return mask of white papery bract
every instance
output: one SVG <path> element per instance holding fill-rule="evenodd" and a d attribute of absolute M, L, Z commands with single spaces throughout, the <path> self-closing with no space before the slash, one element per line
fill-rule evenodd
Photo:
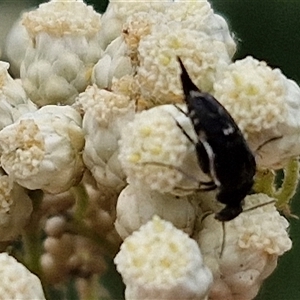
<path fill-rule="evenodd" d="M 21 19 L 18 19 L 8 33 L 6 38 L 5 45 L 5 58 L 9 61 L 10 65 L 10 72 L 14 75 L 15 79 L 20 77 L 20 70 L 21 64 L 24 59 L 26 51 L 28 47 L 32 42 L 26 29 L 23 25 Z"/>
<path fill-rule="evenodd" d="M 83 153 L 83 159 L 85 164 L 90 170 L 98 184 L 114 188 L 119 191 L 126 185 L 125 176 L 118 159 L 118 141 L 120 138 L 120 131 L 129 121 L 133 119 L 135 107 L 134 102 L 125 96 L 113 93 L 103 89 L 99 89 L 95 84 L 87 88 L 85 92 L 80 94 L 76 103 L 84 111 L 83 124 L 83 129 L 85 136 L 85 145 Z"/>
<path fill-rule="evenodd" d="M 119 159 L 127 176 L 127 181 L 131 184 L 138 186 L 146 186 L 151 190 L 155 190 L 164 193 L 170 193 L 174 195 L 185 195 L 190 194 L 199 188 L 201 181 L 209 181 L 209 179 L 201 170 L 198 163 L 194 144 L 186 136 L 183 131 L 176 123 L 177 121 L 190 137 L 195 138 L 195 134 L 189 118 L 182 112 L 172 105 L 164 105 L 158 106 L 135 115 L 134 120 L 126 125 L 121 132 Z"/>
<path fill-rule="evenodd" d="M 125 296 L 126 300 L 133 299 L 192 299 L 207 299 L 206 297 L 212 281 L 212 276 L 210 271 L 203 263 L 201 253 L 195 241 L 188 237 L 188 235 L 177 229 L 169 222 L 163 220 L 154 215 L 153 219 L 136 231 L 126 239 L 121 246 L 120 251 L 115 258 L 114 261 L 117 266 L 117 270 L 121 273 L 123 280 L 126 285 Z"/>
<path fill-rule="evenodd" d="M 78 112 L 74 109 L 68 106 L 53 106 L 49 105 L 44 107 L 33 113 L 29 113 L 22 116 L 18 121 L 11 125 L 5 127 L 0 133 L 1 164 L 6 173 L 15 181 L 21 185 L 32 190 L 41 189 L 49 193 L 59 193 L 67 190 L 80 181 L 84 168 L 81 154 L 84 144 L 84 136 L 81 127 L 81 118 Z"/>
<path fill-rule="evenodd" d="M 0 293 L 2 299 L 21 300 L 35 299 L 36 300 L 44 300 L 46 299 L 44 295 L 42 286 L 40 281 L 38 277 L 32 273 L 24 266 L 20 263 L 14 258 L 6 253 L 0 253 L 0 274 L 2 278 L 0 285 Z"/>
<path fill-rule="evenodd" d="M 61 103 L 66 104 L 72 104 L 79 92 L 83 92 L 89 83 L 92 69 L 101 56 L 102 52 L 99 41 L 98 33 L 101 27 L 100 14 L 96 13 L 91 6 L 87 6 L 83 1 L 55 1 L 51 1 L 40 5 L 38 9 L 24 14 L 22 22 L 33 42 L 27 49 L 26 54 L 21 67 L 21 77 L 25 89 L 31 100 L 40 106 L 44 105 Z"/>
<path fill-rule="evenodd" d="M 288 235 L 287 231 L 289 224 L 287 220 L 279 214 L 274 203 L 269 203 L 273 199 L 264 194 L 255 194 L 246 197 L 245 202 L 244 212 L 231 221 L 225 223 L 225 235 L 222 227 L 222 223 L 215 219 L 213 214 L 206 216 L 202 222 L 202 228 L 198 235 L 198 242 L 204 258 L 205 262 L 212 272 L 214 276 L 214 283 L 209 297 L 213 300 L 219 300 L 223 299 L 234 300 L 248 300 L 253 299 L 257 294 L 264 279 L 268 277 L 274 270 L 277 264 L 277 259 L 287 251 L 291 249 L 292 243 Z M 223 238 L 225 238 L 223 251 L 221 254 L 222 248 Z M 255 209 L 248 211 L 246 210 L 251 208 Z M 258 204 L 260 207 L 255 208 Z M 265 203 L 266 205 L 260 206 Z"/>
<path fill-rule="evenodd" d="M 27 112 L 32 112 L 37 110 L 36 105 L 28 99 L 20 81 L 14 79 L 10 76 L 8 72 L 9 64 L 5 62 L 0 61 L 0 130 L 6 126 L 11 124 L 15 122 L 21 115 Z"/>
<path fill-rule="evenodd" d="M 144 224 L 151 220 L 154 215 L 157 215 L 161 218 L 172 223 L 176 228 L 180 229 L 190 235 L 193 233 L 197 210 L 192 198 L 186 197 L 178 197 L 149 190 L 145 187 L 128 185 L 119 195 L 116 210 L 117 214 L 117 218 L 115 222 L 115 227 L 119 235 L 124 239 L 138 229 Z"/>
<path fill-rule="evenodd" d="M 121 78 L 128 74 L 132 74 L 133 70 L 130 58 L 127 53 L 128 52 L 128 48 L 124 41 L 122 37 L 118 37 L 113 41 L 108 46 L 100 59 L 96 64 L 93 69 L 91 81 L 96 84 L 100 88 L 111 88 L 113 78 Z"/>

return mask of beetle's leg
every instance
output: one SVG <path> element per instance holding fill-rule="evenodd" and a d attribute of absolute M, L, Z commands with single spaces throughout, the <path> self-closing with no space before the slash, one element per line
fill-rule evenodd
<path fill-rule="evenodd" d="M 176 125 L 180 128 L 182 132 L 190 142 L 196 146 L 196 142 L 190 137 L 181 125 L 176 119 L 174 119 L 176 123 Z"/>
<path fill-rule="evenodd" d="M 161 162 L 157 162 L 151 161 L 153 162 L 141 162 L 138 164 L 145 165 L 151 165 L 164 167 L 175 170 L 181 173 L 187 178 L 197 183 L 198 187 L 198 188 L 191 189 L 193 188 L 188 188 L 186 189 L 181 187 L 177 189 L 179 189 L 189 191 L 189 190 L 194 191 L 211 191 L 216 189 L 217 187 L 217 185 L 212 181 L 198 181 L 193 177 L 181 170 L 180 168 L 170 165 Z"/>

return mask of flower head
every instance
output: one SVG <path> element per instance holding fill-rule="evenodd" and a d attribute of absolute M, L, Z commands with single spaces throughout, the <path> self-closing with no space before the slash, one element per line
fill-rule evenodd
<path fill-rule="evenodd" d="M 121 274 L 126 285 L 125 298 L 127 299 L 205 299 L 212 280 L 211 272 L 203 265 L 201 253 L 195 241 L 189 238 L 188 235 L 177 229 L 171 223 L 154 216 L 153 219 L 139 229 L 126 239 L 121 246 L 121 250 L 117 255 L 114 260 L 118 270 Z"/>
<path fill-rule="evenodd" d="M 38 277 L 32 273 L 14 258 L 6 253 L 0 253 L 0 272 L 2 279 L 0 285 L 0 291 L 2 299 L 13 299 L 24 300 L 28 299 L 45 300 L 45 298 L 42 287 L 41 283 Z"/>
<path fill-rule="evenodd" d="M 81 153 L 84 143 L 84 139 L 81 127 L 81 120 L 80 116 L 73 108 L 66 106 L 46 106 L 35 112 L 23 115 L 18 121 L 11 125 L 7 126 L 0 132 L 1 148 L 1 165 L 11 178 L 21 185 L 29 189 L 41 189 L 50 193 L 57 193 L 65 191 L 78 182 L 82 176 L 83 168 Z"/>
<path fill-rule="evenodd" d="M 50 104 L 72 104 L 79 92 L 82 92 L 90 82 L 92 68 L 102 55 L 98 33 L 101 26 L 100 15 L 94 11 L 92 7 L 79 0 L 63 1 L 54 0 L 47 3 L 41 4 L 38 9 L 24 14 L 23 17 L 23 24 L 34 42 L 28 46 L 23 62 L 22 62 L 20 75 L 25 89 L 30 98 L 34 102 L 40 106 Z"/>
<path fill-rule="evenodd" d="M 216 40 L 204 33 L 182 28 L 176 24 L 173 26 L 157 25 L 156 30 L 153 30 L 151 34 L 146 36 L 140 41 L 138 49 L 139 59 L 139 66 L 137 69 L 137 77 L 141 90 L 143 96 L 151 101 L 156 105 L 161 104 L 181 102 L 183 98 L 182 89 L 179 78 L 180 70 L 177 55 L 181 58 L 195 84 L 206 92 L 211 90 L 217 73 L 229 63 L 230 59 L 224 43 Z"/>
<path fill-rule="evenodd" d="M 261 62 L 251 57 L 247 57 L 230 65 L 222 78 L 214 84 L 215 96 L 230 112 L 244 134 L 249 135 L 252 133 L 273 128 L 284 121 L 287 111 L 287 106 L 285 102 L 285 98 L 286 88 L 284 79 L 282 73 L 278 70 L 272 70 L 265 62 Z"/>
<path fill-rule="evenodd" d="M 194 145 L 185 135 L 176 122 L 178 122 L 185 131 L 191 138 L 195 138 L 191 123 L 187 116 L 172 105 L 165 105 L 163 106 L 158 106 L 135 115 L 134 120 L 126 125 L 121 134 L 119 159 L 127 176 L 127 181 L 132 184 L 139 186 L 146 186 L 150 189 L 165 193 L 171 193 L 177 195 L 182 195 L 191 193 L 199 187 L 199 182 L 209 180 L 201 170 L 198 164 Z"/>
<path fill-rule="evenodd" d="M 229 63 L 235 51 L 235 43 L 230 34 L 226 21 L 221 17 L 215 14 L 207 1 L 140 1 L 136 2 L 126 1 L 111 1 L 102 19 L 103 23 L 109 23 L 99 34 L 106 40 L 104 48 L 109 46 L 122 34 L 128 47 L 126 56 L 131 59 L 133 65 L 136 69 L 136 80 L 140 89 L 142 106 L 150 107 L 160 104 L 182 102 L 182 95 L 179 77 L 179 67 L 176 56 L 180 56 L 189 70 L 197 85 L 206 91 L 210 91 L 216 75 Z M 99 65 L 99 70 L 110 63 L 108 57 Z M 119 25 L 112 25 L 114 19 Z M 106 35 L 111 35 L 110 39 Z M 127 65 L 124 60 L 123 65 Z"/>
<path fill-rule="evenodd" d="M 89 168 L 97 182 L 101 185 L 113 187 L 119 189 L 125 186 L 125 177 L 118 158 L 118 142 L 120 135 L 121 128 L 129 121 L 133 119 L 135 106 L 133 102 L 126 96 L 107 91 L 108 90 L 100 89 L 95 85 L 87 88 L 85 92 L 80 94 L 77 100 L 76 104 L 80 106 L 85 113 L 83 119 L 83 129 L 85 133 L 85 145 L 83 153 L 83 158 L 85 165 Z"/>
<path fill-rule="evenodd" d="M 36 37 L 40 32 L 45 32 L 51 35 L 61 36 L 64 35 L 70 35 L 75 33 L 81 35 L 95 35 L 101 27 L 100 15 L 96 13 L 92 6 L 88 6 L 81 0 L 70 0 L 66 1 L 52 0 L 46 3 L 40 4 L 38 9 L 25 13 L 23 17 L 23 23 L 31 37 Z"/>
<path fill-rule="evenodd" d="M 300 149 L 294 141 L 299 139 L 300 117 L 299 113 L 300 101 L 300 89 L 295 82 L 289 80 L 283 75 L 279 69 L 271 69 L 265 62 L 261 62 L 251 57 L 247 57 L 230 65 L 227 70 L 214 84 L 214 96 L 226 107 L 245 136 L 251 149 L 255 153 L 258 166 L 266 168 L 280 168 L 285 165 L 288 160 L 300 154 Z"/>
<path fill-rule="evenodd" d="M 246 197 L 245 202 L 244 212 L 230 222 L 226 222 L 224 235 L 221 222 L 217 221 L 212 214 L 204 218 L 202 222 L 202 229 L 199 233 L 198 240 L 199 245 L 206 263 L 212 271 L 214 276 L 214 284 L 210 295 L 211 299 L 222 299 L 226 298 L 231 299 L 234 294 L 236 298 L 238 294 L 239 299 L 253 299 L 258 292 L 263 280 L 271 274 L 276 266 L 278 257 L 282 255 L 291 248 L 292 243 L 288 235 L 287 230 L 289 225 L 286 219 L 280 215 L 275 206 L 275 203 L 269 203 L 272 199 L 264 194 L 255 194 Z M 224 237 L 224 248 L 222 252 L 222 245 Z"/>
<path fill-rule="evenodd" d="M 151 220 L 154 215 L 157 215 L 163 219 L 171 222 L 177 228 L 182 230 L 190 235 L 193 233 L 194 226 L 197 212 L 195 203 L 193 203 L 192 199 L 187 196 L 183 197 L 178 197 L 168 194 L 162 194 L 156 191 L 149 190 L 145 187 L 141 187 L 133 186 L 129 184 L 123 189 L 118 198 L 116 210 L 117 214 L 117 218 L 115 222 L 115 227 L 119 235 L 124 239 L 138 229 L 144 224 Z"/>

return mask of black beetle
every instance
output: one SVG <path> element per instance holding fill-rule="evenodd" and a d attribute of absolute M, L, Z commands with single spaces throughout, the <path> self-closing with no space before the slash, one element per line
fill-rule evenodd
<path fill-rule="evenodd" d="M 244 198 L 251 191 L 254 181 L 254 177 L 256 170 L 256 164 L 254 156 L 251 151 L 239 128 L 227 110 L 209 93 L 201 92 L 191 80 L 181 60 L 178 58 L 181 68 L 181 80 L 184 93 L 184 97 L 187 107 L 187 114 L 191 121 L 198 139 L 195 144 L 198 161 L 201 168 L 212 179 L 213 183 L 210 189 L 214 187 L 218 189 L 217 200 L 227 206 L 216 214 L 215 218 L 221 221 L 228 221 L 233 219 L 242 212 L 242 203 Z"/>

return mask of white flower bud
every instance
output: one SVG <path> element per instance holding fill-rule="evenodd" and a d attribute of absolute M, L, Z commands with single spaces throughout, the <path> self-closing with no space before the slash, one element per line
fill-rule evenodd
<path fill-rule="evenodd" d="M 117 218 L 115 223 L 115 227 L 119 235 L 124 239 L 134 231 L 139 229 L 144 224 L 151 220 L 154 215 L 157 215 L 163 219 L 170 222 L 177 228 L 182 230 L 188 234 L 191 235 L 193 231 L 197 212 L 196 207 L 192 202 L 192 199 L 187 197 L 178 197 L 168 194 L 161 194 L 155 191 L 151 191 L 146 188 L 136 187 L 129 184 L 120 194 L 118 200 L 116 209 L 117 211 Z"/>
<path fill-rule="evenodd" d="M 83 153 L 83 158 L 85 165 L 89 168 L 97 183 L 101 185 L 113 187 L 119 190 L 125 186 L 125 177 L 118 158 L 118 141 L 120 138 L 120 130 L 133 118 L 135 108 L 134 103 L 128 97 L 97 88 L 95 85 L 87 88 L 85 92 L 80 94 L 77 100 L 77 105 L 81 106 L 85 113 L 83 119 L 83 129 L 85 133 L 85 139 L 86 141 Z"/>
<path fill-rule="evenodd" d="M 23 188 L 17 184 L 12 182 L 10 178 L 6 175 L 2 174 L 2 170 L 1 169 L 0 182 L 0 241 L 8 241 L 12 240 L 18 236 L 22 231 L 27 222 L 28 221 L 32 211 L 32 203 L 24 188 Z"/>
<path fill-rule="evenodd" d="M 225 223 L 225 233 L 222 228 L 222 223 L 215 219 L 213 214 L 206 216 L 202 221 L 202 229 L 199 233 L 198 237 L 198 241 L 205 262 L 212 272 L 214 276 L 214 283 L 209 297 L 213 300 L 224 299 L 240 299 L 249 300 L 254 298 L 258 292 L 263 280 L 273 272 L 277 264 L 277 259 L 287 251 L 291 249 L 292 243 L 287 232 L 289 224 L 287 220 L 279 214 L 274 203 L 269 203 L 272 199 L 264 194 L 253 194 L 245 198 L 245 203 L 244 212 L 231 221 Z M 224 241 L 224 248 L 221 254 L 223 241 Z"/>
<path fill-rule="evenodd" d="M 121 273 L 124 282 L 126 286 L 125 295 L 126 300 L 132 299 L 146 299 L 150 300 L 159 299 L 207 299 L 206 297 L 212 282 L 212 276 L 210 271 L 203 263 L 201 253 L 195 241 L 189 238 L 188 235 L 177 229 L 169 222 L 163 220 L 154 215 L 153 219 L 136 231 L 123 242 L 120 252 L 116 256 L 114 261 L 117 266 L 117 270 Z"/>
<path fill-rule="evenodd" d="M 0 285 L 0 293 L 2 299 L 28 300 L 29 299 L 42 300 L 46 299 L 44 295 L 42 286 L 40 281 L 38 277 L 32 273 L 14 258 L 6 253 L 0 253 L 0 273 L 2 278 Z"/>
<path fill-rule="evenodd" d="M 30 98 L 38 105 L 55 104 L 59 103 L 68 104 L 73 103 L 76 96 L 85 89 L 90 82 L 91 71 L 94 65 L 99 59 L 102 53 L 98 33 L 101 27 L 100 16 L 91 6 L 87 6 L 84 2 L 79 0 L 61 1 L 53 1 L 47 3 L 41 4 L 38 9 L 24 14 L 23 19 L 23 23 L 33 41 L 33 45 L 28 47 L 24 60 L 21 67 L 21 77 L 26 91 Z"/>
<path fill-rule="evenodd" d="M 27 112 L 32 112 L 37 110 L 37 107 L 28 99 L 24 90 L 21 84 L 18 80 L 14 80 L 8 73 L 9 64 L 5 62 L 0 61 L 0 129 L 15 122 L 21 115 Z"/>
<path fill-rule="evenodd" d="M 195 150 L 195 145 L 187 137 L 183 131 L 194 140 L 195 134 L 189 118 L 182 112 L 172 105 L 162 105 L 136 114 L 134 120 L 126 125 L 123 130 L 120 142 L 120 153 L 119 158 L 126 174 L 128 182 L 136 186 L 147 186 L 149 189 L 158 191 L 162 193 L 170 193 L 174 195 L 186 195 L 191 193 L 198 189 L 201 181 L 209 182 L 210 180 L 202 171 L 199 166 Z M 178 122 L 182 128 L 179 127 L 176 122 Z"/>
<path fill-rule="evenodd" d="M 78 182 L 81 178 L 83 171 L 83 164 L 81 154 L 84 144 L 84 138 L 81 126 L 81 118 L 75 109 L 67 106 L 46 106 L 35 112 L 23 115 L 18 121 L 13 124 L 6 127 L 0 131 L 1 163 L 2 167 L 13 180 L 25 187 L 29 189 L 41 189 L 49 193 L 59 193 L 67 190 Z"/>

